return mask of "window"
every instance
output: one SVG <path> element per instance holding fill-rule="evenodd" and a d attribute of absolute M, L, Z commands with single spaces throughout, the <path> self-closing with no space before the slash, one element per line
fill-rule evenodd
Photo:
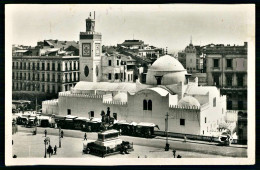
<path fill-rule="evenodd" d="M 12 74 L 12 79 L 15 79 L 15 75 L 13 71 Z"/>
<path fill-rule="evenodd" d="M 128 81 L 130 81 L 130 74 L 128 74 Z"/>
<path fill-rule="evenodd" d="M 76 70 L 76 62 L 74 62 L 74 66 L 73 70 Z"/>
<path fill-rule="evenodd" d="M 115 73 L 115 78 L 116 80 L 120 78 L 119 77 L 118 73 Z"/>
<path fill-rule="evenodd" d="M 45 92 L 45 85 L 42 85 L 42 92 Z"/>
<path fill-rule="evenodd" d="M 213 107 L 216 107 L 216 97 L 214 97 L 213 100 Z"/>
<path fill-rule="evenodd" d="M 214 67 L 219 67 L 219 59 L 214 59 Z"/>
<path fill-rule="evenodd" d="M 42 63 L 42 70 L 45 70 L 45 63 Z"/>
<path fill-rule="evenodd" d="M 90 117 L 94 117 L 94 111 L 91 111 L 90 113 Z"/>
<path fill-rule="evenodd" d="M 227 68 L 232 68 L 232 59 L 228 59 L 226 60 L 227 64 Z"/>
<path fill-rule="evenodd" d="M 108 60 L 108 66 L 111 66 L 112 65 L 112 61 L 110 60 Z"/>
<path fill-rule="evenodd" d="M 117 60 L 117 65 L 119 65 L 119 60 Z"/>
<path fill-rule="evenodd" d="M 47 63 L 47 69 L 49 72 L 50 68 L 50 63 Z"/>
<path fill-rule="evenodd" d="M 45 74 L 42 74 L 42 81 L 45 81 Z"/>
<path fill-rule="evenodd" d="M 61 88 L 62 87 L 58 86 L 58 92 L 61 92 Z"/>
<path fill-rule="evenodd" d="M 131 79 L 133 82 L 133 75 L 131 73 Z"/>
<path fill-rule="evenodd" d="M 52 93 L 55 93 L 55 85 L 53 85 L 52 88 Z"/>
<path fill-rule="evenodd" d="M 243 101 L 238 101 L 238 110 L 243 110 Z"/>
<path fill-rule="evenodd" d="M 24 63 L 24 68 L 22 69 L 26 70 L 26 63 Z"/>
<path fill-rule="evenodd" d="M 150 99 L 148 102 L 148 110 L 152 110 L 152 101 Z"/>
<path fill-rule="evenodd" d="M 207 123 L 207 118 L 205 116 L 205 123 Z"/>
<path fill-rule="evenodd" d="M 69 62 L 69 70 L 72 70 L 72 64 L 73 63 Z"/>
<path fill-rule="evenodd" d="M 108 80 L 111 80 L 112 78 L 112 74 L 110 73 L 108 73 Z"/>
<path fill-rule="evenodd" d="M 55 63 L 52 63 L 52 70 L 55 71 Z"/>
<path fill-rule="evenodd" d="M 37 63 L 37 70 L 40 70 L 40 63 Z"/>
<path fill-rule="evenodd" d="M 55 82 L 55 74 L 53 74 L 52 78 L 52 82 Z"/>
<path fill-rule="evenodd" d="M 227 108 L 228 110 L 232 110 L 232 101 L 227 101 Z"/>
<path fill-rule="evenodd" d="M 28 70 L 30 70 L 30 66 L 31 66 L 29 62 L 28 64 Z"/>
<path fill-rule="evenodd" d="M 240 87 L 244 86 L 243 85 L 243 75 L 237 75 L 237 85 Z"/>
<path fill-rule="evenodd" d="M 32 70 L 35 70 L 35 63 L 32 63 Z"/>
<path fill-rule="evenodd" d="M 214 75 L 213 77 L 214 81 L 214 85 L 219 86 L 219 76 L 218 75 Z"/>
<path fill-rule="evenodd" d="M 67 115 L 71 115 L 71 109 L 67 109 Z"/>
<path fill-rule="evenodd" d="M 232 75 L 226 75 L 226 85 L 228 86 L 232 86 Z"/>
<path fill-rule="evenodd" d="M 28 73 L 28 80 L 31 80 L 30 73 Z"/>
<path fill-rule="evenodd" d="M 185 126 L 185 119 L 180 119 L 180 125 Z"/>
<path fill-rule="evenodd" d="M 143 110 L 147 110 L 147 100 L 143 100 Z"/>
<path fill-rule="evenodd" d="M 47 79 L 48 83 L 50 80 L 50 76 L 51 75 L 47 74 Z"/>
<path fill-rule="evenodd" d="M 58 65 L 58 71 L 61 71 L 60 64 L 59 62 Z"/>
<path fill-rule="evenodd" d="M 117 119 L 117 113 L 113 113 L 113 116 L 116 121 Z"/>

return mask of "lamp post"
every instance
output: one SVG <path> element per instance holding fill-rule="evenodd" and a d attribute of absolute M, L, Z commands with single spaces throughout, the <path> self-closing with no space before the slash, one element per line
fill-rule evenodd
<path fill-rule="evenodd" d="M 169 116 L 167 111 L 165 122 L 165 126 L 166 136 L 166 140 L 165 151 L 169 151 L 169 146 L 170 146 L 168 142 L 168 116 Z"/>
<path fill-rule="evenodd" d="M 45 153 L 44 158 L 46 158 L 46 144 L 47 142 L 46 137 L 44 141 L 45 147 Z"/>
<path fill-rule="evenodd" d="M 59 128 L 59 148 L 61 148 L 61 128 Z"/>

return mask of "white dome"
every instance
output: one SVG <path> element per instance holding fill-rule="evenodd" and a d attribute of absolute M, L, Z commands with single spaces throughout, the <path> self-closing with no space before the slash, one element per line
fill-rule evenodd
<path fill-rule="evenodd" d="M 185 96 L 185 97 L 181 99 L 178 103 L 178 106 L 183 107 L 200 107 L 200 104 L 197 99 L 191 96 Z"/>
<path fill-rule="evenodd" d="M 185 76 L 187 73 L 186 69 L 184 69 L 184 68 L 180 62 L 173 57 L 168 55 L 165 55 L 156 60 L 153 64 L 148 70 L 146 79 L 146 83 L 150 85 L 157 85 L 158 83 L 158 77 L 161 77 L 161 81 L 160 84 L 163 85 L 177 84 L 180 82 L 185 82 L 186 80 Z"/>
<path fill-rule="evenodd" d="M 123 92 L 116 94 L 113 98 L 114 101 L 123 102 L 127 102 L 127 93 L 121 93 Z"/>
<path fill-rule="evenodd" d="M 183 71 L 185 70 L 182 64 L 177 60 L 173 57 L 169 55 L 165 55 L 161 57 L 154 62 L 150 68 L 150 70 L 157 71 Z"/>

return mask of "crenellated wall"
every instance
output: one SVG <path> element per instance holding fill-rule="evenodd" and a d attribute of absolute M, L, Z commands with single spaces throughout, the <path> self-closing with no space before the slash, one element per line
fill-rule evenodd
<path fill-rule="evenodd" d="M 199 135 L 200 133 L 200 108 L 198 107 L 181 107 L 177 105 L 171 105 L 169 108 L 169 121 L 168 125 L 169 127 L 169 131 L 174 132 L 188 134 L 192 134 Z M 181 120 L 179 119 L 184 119 L 185 121 L 185 125 L 181 125 L 180 122 Z"/>

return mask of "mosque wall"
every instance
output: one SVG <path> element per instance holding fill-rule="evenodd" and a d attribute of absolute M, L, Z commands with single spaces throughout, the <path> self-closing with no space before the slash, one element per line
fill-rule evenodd
<path fill-rule="evenodd" d="M 156 92 L 155 92 L 151 90 L 142 90 L 134 95 L 130 95 L 128 92 L 128 111 L 127 120 L 131 120 L 137 122 L 149 122 L 154 123 L 159 125 L 159 127 L 165 126 L 164 123 L 165 116 L 168 111 L 169 105 L 169 96 L 162 96 Z M 143 105 L 143 101 L 145 100 L 148 102 L 150 99 L 152 102 L 152 110 L 144 110 Z"/>
<path fill-rule="evenodd" d="M 71 111 L 71 115 L 73 115 L 83 117 L 89 117 L 89 113 L 90 111 L 94 111 L 94 117 L 100 117 L 101 110 L 106 110 L 105 106 L 103 106 L 102 97 L 101 95 L 94 96 L 88 97 L 83 97 L 75 95 L 76 96 L 59 96 L 59 115 L 67 115 L 68 113 L 68 109 L 72 110 Z"/>
<path fill-rule="evenodd" d="M 168 130 L 172 132 L 179 133 L 189 134 L 200 135 L 200 112 L 199 108 L 180 108 L 177 106 L 171 106 L 169 110 L 169 115 Z M 184 123 L 183 125 L 183 121 L 184 119 Z"/>

